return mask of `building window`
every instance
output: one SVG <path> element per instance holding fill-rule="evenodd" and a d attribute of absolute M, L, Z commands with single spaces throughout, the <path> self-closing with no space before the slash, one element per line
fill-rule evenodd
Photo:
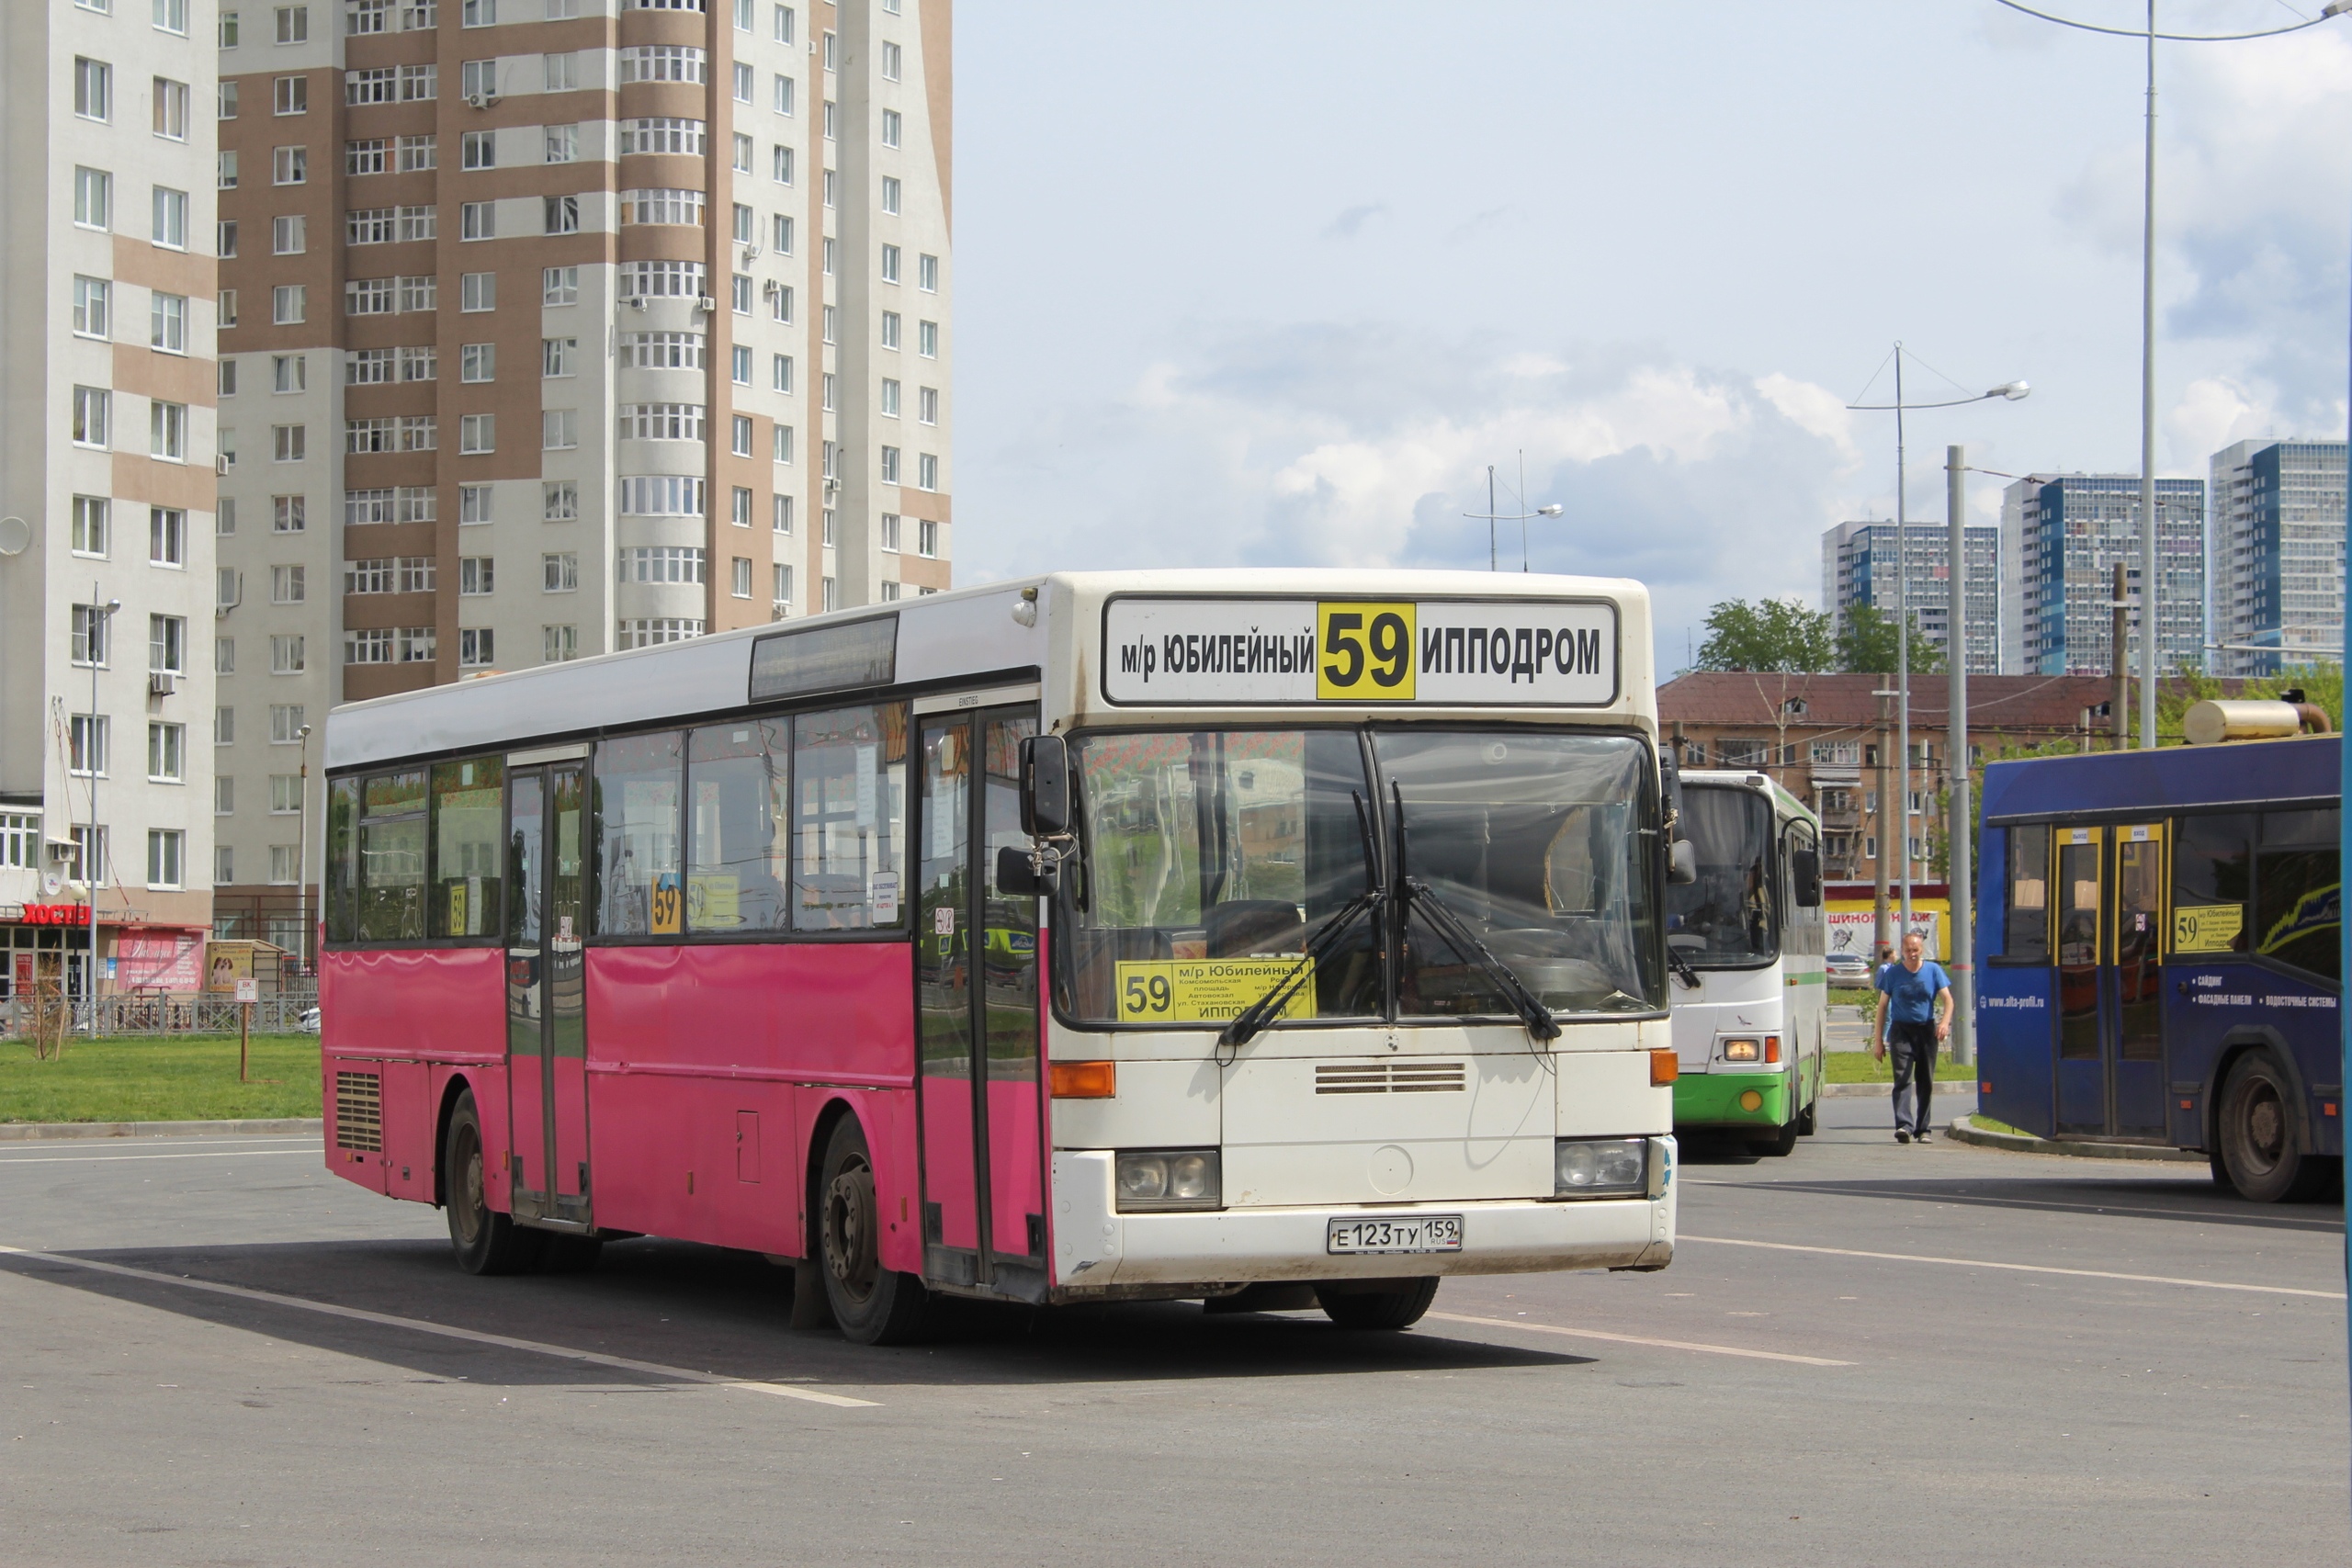
<path fill-rule="evenodd" d="M 794 462 L 795 444 L 793 425 L 778 424 L 773 427 L 773 448 L 774 459 L 776 463 L 788 465 Z"/>
<path fill-rule="evenodd" d="M 543 198 L 544 231 L 548 234 L 572 234 L 581 231 L 580 199 L 577 195 L 547 197 Z"/>
<path fill-rule="evenodd" d="M 461 383 L 487 383 L 495 379 L 495 346 L 492 343 L 461 344 Z"/>
<path fill-rule="evenodd" d="M 919 321 L 918 352 L 923 357 L 937 358 L 939 352 L 939 328 L 937 322 L 930 321 Z"/>
<path fill-rule="evenodd" d="M 461 310 L 469 313 L 495 311 L 496 307 L 495 273 L 479 272 L 461 274 Z"/>
<path fill-rule="evenodd" d="M 181 783 L 184 778 L 185 725 L 174 723 L 151 722 L 148 727 L 147 776 L 151 782 Z"/>
<path fill-rule="evenodd" d="M 297 845 L 273 844 L 269 846 L 269 880 L 272 885 L 286 886 L 291 885 L 298 881 Z"/>
<path fill-rule="evenodd" d="M 153 190 L 153 243 L 159 247 L 184 250 L 187 248 L 189 199 L 187 192 L 156 186 Z"/>
<path fill-rule="evenodd" d="M 147 836 L 147 884 L 150 887 L 174 889 L 183 886 L 182 866 L 186 835 L 181 829 L 149 829 Z"/>
<path fill-rule="evenodd" d="M 777 393 L 790 395 L 794 389 L 794 357 L 788 355 L 775 354 L 772 355 L 771 373 L 772 390 Z M 788 458 L 779 457 L 780 462 Z"/>
<path fill-rule="evenodd" d="M 307 427 L 301 423 L 272 426 L 273 460 L 280 463 L 305 461 L 307 455 Z"/>
<path fill-rule="evenodd" d="M 269 706 L 271 744 L 300 744 L 303 739 L 302 731 L 307 728 L 303 704 L 276 704 Z"/>
<path fill-rule="evenodd" d="M 462 414 L 460 423 L 460 453 L 466 455 L 488 454 L 495 450 L 494 413 Z"/>
<path fill-rule="evenodd" d="M 183 36 L 188 33 L 187 10 L 187 0 L 154 0 L 153 10 L 153 24 L 155 29 Z"/>
<path fill-rule="evenodd" d="M 918 520 L 918 554 L 925 558 L 936 558 L 939 554 L 939 523 L 933 520 Z"/>
<path fill-rule="evenodd" d="M 307 285 L 274 285 L 272 291 L 272 324 L 301 324 L 307 318 Z"/>
<path fill-rule="evenodd" d="M 308 41 L 308 26 L 309 9 L 307 6 L 282 6 L 275 8 L 275 41 L 280 45 L 298 44 Z"/>
<path fill-rule="evenodd" d="M 278 634 L 270 637 L 271 674 L 276 675 L 302 673 L 306 668 L 305 650 L 305 637 L 301 634 Z"/>
<path fill-rule="evenodd" d="M 103 448 L 110 444 L 110 394 L 107 389 L 76 387 L 73 389 L 71 439 L 76 445 Z"/>
<path fill-rule="evenodd" d="M 190 101 L 190 90 L 188 85 L 156 76 L 152 83 L 152 129 L 154 136 L 185 142 L 187 139 Z"/>
<path fill-rule="evenodd" d="M 459 653 L 458 663 L 461 668 L 488 668 L 494 664 L 494 630 L 486 628 L 461 628 L 458 634 Z"/>
<path fill-rule="evenodd" d="M 543 306 L 564 306 L 576 304 L 578 300 L 578 266 L 546 267 L 543 274 Z"/>
<path fill-rule="evenodd" d="M 919 389 L 918 417 L 920 423 L 933 425 L 939 423 L 939 393 L 936 388 L 924 387 Z"/>
<path fill-rule="evenodd" d="M 307 77 L 300 75 L 277 76 L 274 82 L 274 112 L 280 117 L 307 114 Z"/>
<path fill-rule="evenodd" d="M 699 619 L 665 617 L 622 619 L 616 626 L 616 649 L 625 649 L 656 646 L 698 637 L 704 634 L 705 623 Z"/>
<path fill-rule="evenodd" d="M 894 446 L 885 445 L 879 447 L 880 464 L 879 462 L 881 482 L 891 484 L 900 483 L 900 449 Z"/>
<path fill-rule="evenodd" d="M 543 161 L 548 164 L 570 164 L 578 160 L 579 128 L 576 124 L 544 127 Z M 572 229 L 563 231 L 577 231 L 576 210 Z"/>
<path fill-rule="evenodd" d="M 772 150 L 771 178 L 777 183 L 788 186 L 794 184 L 795 167 L 794 148 L 776 143 Z"/>
<path fill-rule="evenodd" d="M 773 497 L 772 514 L 772 532 L 782 535 L 791 535 L 794 531 L 794 498 L 787 494 L 779 494 Z"/>
<path fill-rule="evenodd" d="M 111 175 L 107 172 L 78 166 L 75 170 L 74 222 L 79 226 L 104 231 L 110 227 Z"/>
<path fill-rule="evenodd" d="M 886 349 L 896 350 L 900 347 L 900 317 L 898 312 L 886 310 L 881 313 L 880 329 L 880 345 Z"/>
<path fill-rule="evenodd" d="M 902 62 L 901 50 L 899 44 L 885 40 L 880 47 L 881 76 L 888 81 L 896 82 L 901 79 Z"/>
<path fill-rule="evenodd" d="M 918 462 L 917 489 L 928 491 L 935 491 L 940 488 L 939 459 L 935 454 L 919 454 Z"/>
<path fill-rule="evenodd" d="M 730 592 L 733 597 L 748 599 L 752 595 L 752 561 L 747 558 L 730 558 Z"/>
<path fill-rule="evenodd" d="M 269 775 L 269 810 L 272 815 L 296 815 L 300 812 L 302 801 L 301 776 L 298 773 L 278 773 Z"/>
<path fill-rule="evenodd" d="M 75 57 L 74 63 L 74 113 L 78 117 L 102 122 L 111 119 L 111 67 L 108 63 L 83 57 Z"/>
<path fill-rule="evenodd" d="M 739 415 L 732 416 L 730 452 L 736 457 L 750 457 L 752 454 L 753 423 L 750 415 Z"/>
<path fill-rule="evenodd" d="M 109 616 L 98 606 L 77 604 L 72 607 L 70 651 L 71 661 L 76 665 L 105 667 L 107 663 L 107 630 Z"/>
<path fill-rule="evenodd" d="M 69 716 L 69 773 L 78 776 L 107 776 L 108 770 L 108 720 L 107 716 L 77 714 Z"/>
<path fill-rule="evenodd" d="M 793 567 L 786 563 L 775 563 L 772 568 L 772 601 L 778 610 L 787 609 L 792 600 Z"/>
<path fill-rule="evenodd" d="M 902 118 L 899 111 L 886 108 L 881 113 L 880 132 L 882 144 L 886 147 L 895 149 L 901 145 Z"/>
<path fill-rule="evenodd" d="M 549 93 L 575 91 L 578 86 L 578 57 L 576 53 L 561 52 L 543 54 L 543 90 Z"/>
<path fill-rule="evenodd" d="M 547 481 L 543 485 L 543 522 L 575 522 L 579 516 L 578 491 L 576 480 Z"/>
<path fill-rule="evenodd" d="M 110 502 L 104 498 L 77 495 L 72 498 L 70 544 L 73 554 L 104 558 L 108 553 L 110 525 Z"/>
<path fill-rule="evenodd" d="M 306 498 L 301 495 L 279 495 L 272 497 L 273 532 L 278 534 L 304 533 L 306 521 Z"/>
<path fill-rule="evenodd" d="M 305 254 L 307 247 L 307 220 L 303 215 L 283 215 L 272 219 L 273 254 L 282 255 Z M 390 213 L 386 212 L 387 231 L 384 237 L 390 239 L 389 224 Z"/>
<path fill-rule="evenodd" d="M 879 385 L 879 412 L 884 417 L 897 418 L 900 416 L 901 383 L 895 378 L 883 378 Z"/>
<path fill-rule="evenodd" d="M 493 521 L 493 487 L 489 485 L 465 485 L 459 487 L 459 523 L 461 526 L 488 524 Z"/>
<path fill-rule="evenodd" d="M 460 240 L 464 242 L 479 242 L 495 238 L 495 203 L 491 200 L 461 203 Z"/>
<path fill-rule="evenodd" d="M 879 516 L 879 548 L 886 553 L 899 553 L 900 549 L 901 516 L 897 513 L 883 513 Z"/>
<path fill-rule="evenodd" d="M 707 149 L 707 125 L 704 120 L 674 118 L 646 118 L 620 121 L 620 153 L 673 153 L 695 157 L 703 157 Z"/>
<path fill-rule="evenodd" d="M 300 564 L 287 565 L 282 564 L 270 567 L 271 585 L 271 603 L 278 604 L 300 604 L 305 601 L 305 567 Z"/>
<path fill-rule="evenodd" d="M 572 625 L 548 625 L 543 626 L 543 662 L 565 661 L 578 658 L 577 627 Z"/>
<path fill-rule="evenodd" d="M 543 413 L 543 450 L 565 450 L 579 446 L 579 424 L 577 410 L 545 410 Z"/>
<path fill-rule="evenodd" d="M 705 580 L 705 550 L 696 547 L 660 546 L 652 547 L 624 547 L 617 553 L 618 580 L 627 582 L 649 583 L 701 584 Z"/>
<path fill-rule="evenodd" d="M 272 173 L 274 185 L 281 186 L 301 185 L 307 183 L 307 148 L 300 146 L 283 146 L 273 149 Z"/>
<path fill-rule="evenodd" d="M 838 592 L 836 578 L 825 576 L 820 579 L 820 613 L 829 613 L 837 608 Z"/>
<path fill-rule="evenodd" d="M 464 596 L 487 596 L 494 591 L 494 557 L 464 557 L 459 559 L 459 593 Z"/>
<path fill-rule="evenodd" d="M 550 552 L 543 555 L 543 592 L 569 592 L 578 589 L 577 554 L 573 552 Z"/>
<path fill-rule="evenodd" d="M 160 459 L 174 462 L 187 462 L 189 422 L 187 405 L 154 400 L 150 401 L 151 420 L 151 455 Z"/>
<path fill-rule="evenodd" d="M 105 339 L 110 333 L 110 282 L 77 275 L 73 281 L 71 331 L 77 335 Z"/>
<path fill-rule="evenodd" d="M 437 165 L 437 139 L 435 134 L 401 135 L 396 140 L 397 167 L 401 172 L 419 172 L 434 170 Z"/>
<path fill-rule="evenodd" d="M 881 177 L 881 210 L 888 215 L 899 215 L 901 204 L 901 182 L 896 176 L 885 175 Z"/>
<path fill-rule="evenodd" d="M 731 491 L 730 522 L 736 526 L 748 528 L 752 525 L 752 518 L 753 492 L 746 487 L 733 487 Z"/>

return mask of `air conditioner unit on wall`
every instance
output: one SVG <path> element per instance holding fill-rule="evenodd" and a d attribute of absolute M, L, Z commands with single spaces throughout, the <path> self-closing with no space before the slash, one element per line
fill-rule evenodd
<path fill-rule="evenodd" d="M 714 298 L 706 295 L 696 298 L 695 308 L 698 311 L 705 314 L 714 314 L 717 310 L 717 302 Z"/>
<path fill-rule="evenodd" d="M 149 694 L 155 697 L 166 697 L 175 694 L 181 677 L 177 671 L 150 671 L 149 682 Z"/>

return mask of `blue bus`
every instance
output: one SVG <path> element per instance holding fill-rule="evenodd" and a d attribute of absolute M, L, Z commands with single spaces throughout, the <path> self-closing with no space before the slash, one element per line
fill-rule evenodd
<path fill-rule="evenodd" d="M 2046 1137 L 2164 1145 L 2209 1154 L 2216 1182 L 2258 1202 L 2327 1196 L 2342 1176 L 2342 1089 L 2338 1040 L 2340 738 L 2329 735 L 1995 762 L 1984 770 L 1978 908 L 1980 1104 L 1985 1115 Z"/>

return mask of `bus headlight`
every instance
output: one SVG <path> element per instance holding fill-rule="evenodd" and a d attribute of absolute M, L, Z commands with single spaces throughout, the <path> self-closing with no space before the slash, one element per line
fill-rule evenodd
<path fill-rule="evenodd" d="M 1555 1141 L 1555 1197 L 1620 1197 L 1640 1195 L 1646 1190 L 1648 1173 L 1648 1140 L 1642 1138 L 1616 1139 L 1561 1139 Z"/>
<path fill-rule="evenodd" d="M 1722 1059 L 1727 1062 L 1755 1063 L 1761 1059 L 1761 1054 L 1758 1040 L 1752 1038 L 1731 1038 L 1723 1041 L 1721 1048 Z"/>
<path fill-rule="evenodd" d="M 1116 1208 L 1121 1212 L 1189 1210 L 1213 1210 L 1221 1206 L 1221 1173 L 1218 1149 L 1193 1149 L 1119 1151 L 1115 1160 Z"/>

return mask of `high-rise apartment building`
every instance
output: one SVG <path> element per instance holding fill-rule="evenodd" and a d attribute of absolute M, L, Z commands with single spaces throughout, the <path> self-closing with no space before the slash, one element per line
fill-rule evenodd
<path fill-rule="evenodd" d="M 215 866 L 225 918 L 288 923 L 307 816 L 302 732 L 335 703 L 946 587 L 949 554 L 950 0 L 316 0 L 306 6 L 228 1 L 220 59 L 223 479 L 216 648 L 220 805 Z"/>
<path fill-rule="evenodd" d="M 0 547 L 25 547 L 0 566 L 0 946 L 11 952 L 0 991 L 69 968 L 77 992 L 93 878 L 101 953 L 124 987 L 157 981 L 156 952 L 196 955 L 210 919 L 209 763 L 212 681 L 200 644 L 211 613 L 215 475 L 212 140 L 214 6 L 208 0 L 25 0 L 0 10 Z"/>
<path fill-rule="evenodd" d="M 2276 674 L 2283 666 L 2341 661 L 2343 649 L 2346 459 L 2346 442 L 2261 439 L 2239 442 L 2213 455 L 2211 463 L 2210 553 L 2214 672 L 2246 676 Z"/>
<path fill-rule="evenodd" d="M 2112 568 L 2125 567 L 2129 625 L 2127 655 L 2136 667 L 2142 598 L 2138 475 L 2029 475 L 2005 488 L 2000 550 L 2004 580 L 2001 602 L 2002 671 L 2020 674 L 2096 674 L 2112 671 Z M 2158 564 L 2157 663 L 2165 673 L 2205 669 L 2204 480 L 2160 478 L 2156 482 Z"/>
<path fill-rule="evenodd" d="M 1897 525 L 1891 520 L 1843 523 L 1826 530 L 1822 536 L 1823 608 L 1832 615 L 1834 630 L 1843 633 L 1851 609 L 1867 604 L 1894 623 L 1897 608 Z M 1949 540 L 1946 525 L 1914 522 L 1903 527 L 1903 601 L 1926 640 L 1948 658 L 1951 652 Z M 1968 579 L 1966 641 L 1970 671 L 1993 674 L 1998 667 L 1999 528 L 1991 525 L 1966 525 L 1963 545 Z"/>

